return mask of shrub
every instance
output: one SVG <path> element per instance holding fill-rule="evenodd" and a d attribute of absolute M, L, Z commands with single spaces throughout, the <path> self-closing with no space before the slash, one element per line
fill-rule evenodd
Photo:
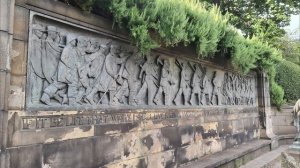
<path fill-rule="evenodd" d="M 271 103 L 275 105 L 276 105 L 276 106 L 279 110 L 281 106 L 285 103 L 284 99 L 284 95 L 285 93 L 282 87 L 277 84 L 277 83 L 274 82 L 270 84 L 270 89 Z"/>
<path fill-rule="evenodd" d="M 298 65 L 286 60 L 285 60 L 281 62 L 276 69 L 277 70 L 277 74 L 276 79 L 277 83 L 282 86 L 285 92 L 285 97 L 284 97 L 288 102 L 295 101 L 300 98 L 300 66 L 298 66 Z"/>

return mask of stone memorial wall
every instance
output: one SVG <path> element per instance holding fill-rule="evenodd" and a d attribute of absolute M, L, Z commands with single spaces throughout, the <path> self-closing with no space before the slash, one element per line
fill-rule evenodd
<path fill-rule="evenodd" d="M 142 55 L 130 41 L 127 33 L 122 30 L 112 28 L 112 21 L 107 19 L 89 14 L 83 14 L 78 10 L 56 1 L 29 1 L 16 2 L 15 13 L 15 21 L 14 45 L 13 50 L 20 54 L 12 62 L 12 75 L 8 107 L 7 155 L 5 164 L 9 167 L 31 168 L 36 167 L 58 168 L 65 167 L 79 168 L 100 167 L 178 167 L 204 156 L 216 153 L 259 137 L 259 124 L 257 74 L 253 71 L 246 75 L 240 75 L 227 65 L 229 60 L 217 63 L 212 60 L 201 60 L 180 48 L 170 49 L 158 49 L 148 54 Z M 23 67 L 20 74 L 14 73 L 22 63 Z"/>

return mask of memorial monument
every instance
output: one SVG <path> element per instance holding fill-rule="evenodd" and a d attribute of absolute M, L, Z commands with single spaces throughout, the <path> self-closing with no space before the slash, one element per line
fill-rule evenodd
<path fill-rule="evenodd" d="M 7 56 L 1 55 L 1 60 L 12 60 L 1 64 L 0 75 L 1 102 L 0 123 L 1 168 L 46 168 L 132 167 L 181 167 L 192 161 L 250 142 L 258 140 L 260 136 L 261 119 L 260 112 L 265 113 L 270 105 L 267 78 L 262 72 L 254 70 L 245 75 L 238 74 L 231 65 L 227 57 L 221 57 L 220 60 L 198 59 L 195 54 L 189 47 L 159 48 L 143 55 L 130 41 L 126 31 L 113 28 L 111 19 L 84 13 L 79 10 L 61 2 L 48 0 L 42 1 L 24 0 L 6 2 L 5 8 L 0 5 L 0 11 L 5 9 L 11 17 L 6 17 L 0 12 L 0 19 L 5 18 L 11 27 L 0 34 L 1 46 L 9 46 Z M 255 149 L 270 149 L 269 144 L 263 144 Z M 1 48 L 0 53 L 4 53 Z"/>

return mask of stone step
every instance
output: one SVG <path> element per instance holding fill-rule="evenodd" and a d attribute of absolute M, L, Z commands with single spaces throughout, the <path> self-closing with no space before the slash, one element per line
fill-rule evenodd
<path fill-rule="evenodd" d="M 239 167 L 244 164 L 270 151 L 270 145 L 271 141 L 267 140 L 254 140 L 249 142 L 248 142 L 232 148 L 219 152 L 215 154 L 206 156 L 199 159 L 193 162 L 191 162 L 185 165 L 181 165 L 180 167 L 187 168 L 212 168 L 217 167 L 228 168 L 232 168 Z M 254 168 L 256 167 L 252 167 L 250 168 Z"/>
<path fill-rule="evenodd" d="M 266 153 L 255 159 L 240 167 L 241 168 L 281 168 L 281 159 L 280 157 L 282 152 L 283 152 L 288 149 L 289 145 L 285 145 L 278 147 L 278 148 L 271 151 L 267 153 Z"/>

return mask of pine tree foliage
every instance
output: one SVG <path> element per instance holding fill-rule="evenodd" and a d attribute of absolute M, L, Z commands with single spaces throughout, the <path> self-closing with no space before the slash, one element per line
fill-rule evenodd
<path fill-rule="evenodd" d="M 282 103 L 283 92 L 280 86 L 277 85 L 274 79 L 275 74 L 274 67 L 281 59 L 281 55 L 279 51 L 262 42 L 257 37 L 245 38 L 232 26 L 228 22 L 229 18 L 228 15 L 222 15 L 217 6 L 211 6 L 207 7 L 206 4 L 197 0 L 73 0 L 70 2 L 80 7 L 84 10 L 90 10 L 102 8 L 103 11 L 107 11 L 111 13 L 116 24 L 121 27 L 126 28 L 129 32 L 134 42 L 142 53 L 148 53 L 152 49 L 159 47 L 172 47 L 179 44 L 190 45 L 194 45 L 199 58 L 213 57 L 217 57 L 218 53 L 222 52 L 230 56 L 233 66 L 242 73 L 245 74 L 251 70 L 257 68 L 269 73 L 273 77 L 270 79 L 272 95 L 279 100 L 273 101 L 278 104 Z"/>

